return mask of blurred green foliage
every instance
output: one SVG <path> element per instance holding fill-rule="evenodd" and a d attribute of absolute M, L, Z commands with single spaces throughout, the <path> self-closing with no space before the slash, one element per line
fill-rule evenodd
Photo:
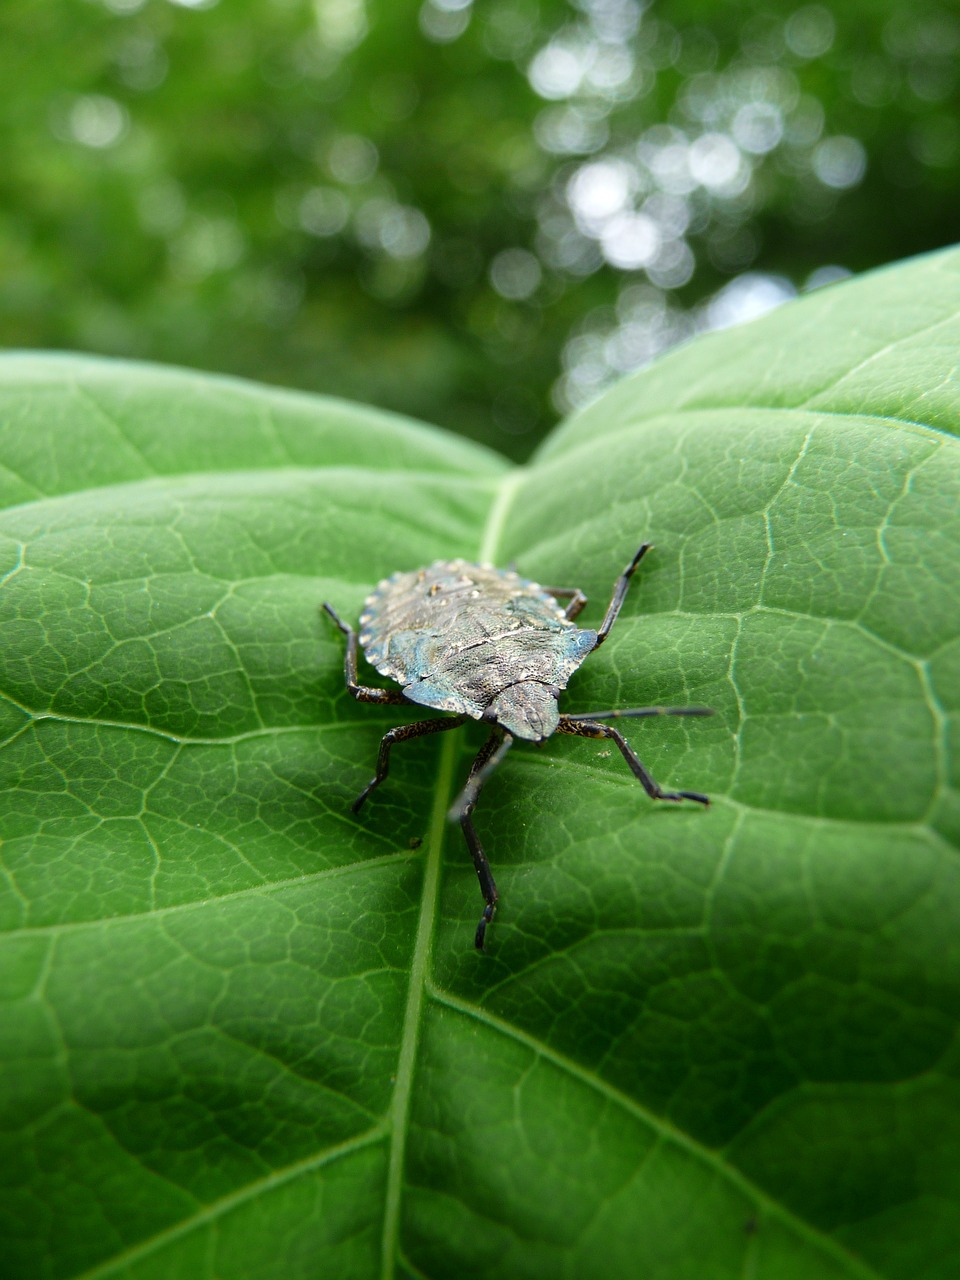
<path fill-rule="evenodd" d="M 179 363 L 350 396 L 443 423 L 522 458 L 556 416 L 677 340 L 763 309 L 796 290 L 954 240 L 960 147 L 960 21 L 952 7 L 916 0 L 850 5 L 614 0 L 118 0 L 13 0 L 0 10 L 0 342 L 7 346 L 71 348 Z"/>

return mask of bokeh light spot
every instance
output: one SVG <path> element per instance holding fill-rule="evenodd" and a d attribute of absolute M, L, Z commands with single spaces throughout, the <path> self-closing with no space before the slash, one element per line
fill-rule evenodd
<path fill-rule="evenodd" d="M 345 226 L 349 217 L 350 205 L 343 193 L 333 188 L 325 187 L 315 187 L 306 192 L 299 203 L 298 220 L 303 229 L 319 237 L 326 237 L 338 234 Z"/>
<path fill-rule="evenodd" d="M 341 134 L 332 141 L 327 152 L 327 167 L 332 177 L 345 184 L 356 185 L 369 180 L 376 171 L 379 158 L 377 148 L 369 139 L 358 135 L 348 134 Z"/>
<path fill-rule="evenodd" d="M 707 133 L 694 140 L 689 149 L 689 167 L 691 175 L 700 185 L 716 191 L 733 193 L 743 189 L 748 179 L 745 175 L 741 152 L 731 138 L 724 134 L 716 133 Z"/>
<path fill-rule="evenodd" d="M 785 37 L 788 48 L 800 58 L 811 59 L 823 56 L 833 45 L 836 29 L 835 21 L 829 10 L 821 5 L 810 5 L 798 10 L 790 16 L 785 25 Z"/>
<path fill-rule="evenodd" d="M 756 318 L 772 310 L 795 295 L 796 290 L 789 280 L 779 276 L 750 272 L 737 277 L 726 285 L 708 301 L 704 309 L 708 329 L 722 329 Z"/>
<path fill-rule="evenodd" d="M 106 149 L 118 143 L 127 131 L 129 124 L 127 112 L 121 104 L 109 97 L 97 93 L 78 97 L 69 110 L 68 119 L 69 133 L 73 140 L 91 149 Z"/>
<path fill-rule="evenodd" d="M 660 230 L 653 218 L 642 212 L 625 212 L 616 215 L 608 221 L 601 235 L 601 244 L 605 258 L 612 265 L 621 269 L 632 270 L 648 266 L 655 261 L 661 246 Z"/>
<path fill-rule="evenodd" d="M 574 50 L 558 42 L 552 42 L 536 54 L 528 68 L 528 77 L 531 85 L 537 94 L 546 99 L 559 99 L 573 95 L 580 85 L 585 69 L 580 58 Z"/>
<path fill-rule="evenodd" d="M 600 234 L 606 220 L 624 209 L 630 202 L 635 185 L 635 170 L 624 160 L 611 158 L 591 162 L 579 168 L 567 185 L 567 197 L 578 224 L 589 234 Z"/>
<path fill-rule="evenodd" d="M 865 174 L 867 157 L 863 144 L 853 137 L 838 135 L 824 140 L 817 145 L 812 158 L 814 173 L 824 185 L 837 189 L 846 189 L 857 185 Z"/>
<path fill-rule="evenodd" d="M 542 269 L 535 255 L 521 248 L 510 248 L 502 251 L 495 256 L 491 263 L 489 272 L 491 283 L 498 294 L 509 300 L 524 300 L 532 296 L 540 284 L 542 277 Z"/>
<path fill-rule="evenodd" d="M 782 141 L 784 130 L 784 122 L 783 113 L 779 106 L 771 102 L 749 102 L 740 107 L 734 117 L 732 125 L 733 137 L 740 148 L 753 154 L 763 155 L 771 151 Z"/>

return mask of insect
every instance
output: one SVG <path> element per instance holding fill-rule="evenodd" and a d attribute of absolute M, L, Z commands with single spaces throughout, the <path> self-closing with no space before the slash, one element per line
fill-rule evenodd
<path fill-rule="evenodd" d="M 351 806 L 355 814 L 388 775 L 391 748 L 401 741 L 457 728 L 469 718 L 489 722 L 493 729 L 473 761 L 464 787 L 449 814 L 461 827 L 476 870 L 485 905 L 474 938 L 480 952 L 499 899 L 492 871 L 473 824 L 473 813 L 482 787 L 517 737 L 541 744 L 555 732 L 613 742 L 651 799 L 709 804 L 708 796 L 692 791 L 664 791 L 654 779 L 618 730 L 604 721 L 665 715 L 698 716 L 713 714 L 707 707 L 648 707 L 580 714 L 559 713 L 557 697 L 586 657 L 606 641 L 622 607 L 631 578 L 652 544 L 644 543 L 618 577 L 600 629 L 579 629 L 573 622 L 588 600 L 578 588 L 542 587 L 512 571 L 456 560 L 438 561 L 426 568 L 396 573 L 380 582 L 364 603 L 359 641 L 369 662 L 381 674 L 398 682 L 401 691 L 360 685 L 357 673 L 358 634 L 326 602 L 323 607 L 346 638 L 344 670 L 347 691 L 358 701 L 384 705 L 415 704 L 446 712 L 447 716 L 390 728 L 381 741 L 375 775 Z"/>

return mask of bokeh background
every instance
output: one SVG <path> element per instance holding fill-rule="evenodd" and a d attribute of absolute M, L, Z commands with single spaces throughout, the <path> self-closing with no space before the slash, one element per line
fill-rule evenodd
<path fill-rule="evenodd" d="M 924 0 L 802 5 L 699 0 L 8 0 L 0 10 L 0 345 L 72 349 L 168 362 L 344 395 L 441 423 L 523 459 L 556 419 L 679 340 L 759 313 L 797 293 L 958 238 L 960 198 L 960 10 Z"/>

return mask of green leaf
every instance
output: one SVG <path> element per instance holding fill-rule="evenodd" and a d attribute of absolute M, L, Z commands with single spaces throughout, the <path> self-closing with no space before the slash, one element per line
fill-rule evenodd
<path fill-rule="evenodd" d="M 623 383 L 564 426 L 527 469 L 438 432 L 367 409 L 194 375 L 72 358 L 8 356 L 0 364 L 1 775 L 0 1245 L 10 1277 L 571 1277 L 947 1280 L 960 1247 L 960 1095 L 957 1048 L 960 807 L 950 749 L 960 705 L 957 316 L 958 255 L 948 253 L 823 291 L 746 328 L 704 339 Z M 484 791 L 476 819 L 503 897 L 486 957 L 471 949 L 481 901 L 465 847 L 445 815 L 483 735 L 454 733 L 397 748 L 389 780 L 356 818 L 349 803 L 370 776 L 381 733 L 405 715 L 352 702 L 342 687 L 342 638 L 318 612 L 324 599 L 352 620 L 379 577 L 441 557 L 485 558 L 592 597 L 583 624 L 597 625 L 620 567 L 643 540 L 655 541 L 608 643 L 576 674 L 563 704 L 572 711 L 654 704 L 711 704 L 715 718 L 626 722 L 630 739 L 661 783 L 710 792 L 712 809 L 653 804 L 605 744 L 555 737 L 540 751 L 520 743 Z"/>

